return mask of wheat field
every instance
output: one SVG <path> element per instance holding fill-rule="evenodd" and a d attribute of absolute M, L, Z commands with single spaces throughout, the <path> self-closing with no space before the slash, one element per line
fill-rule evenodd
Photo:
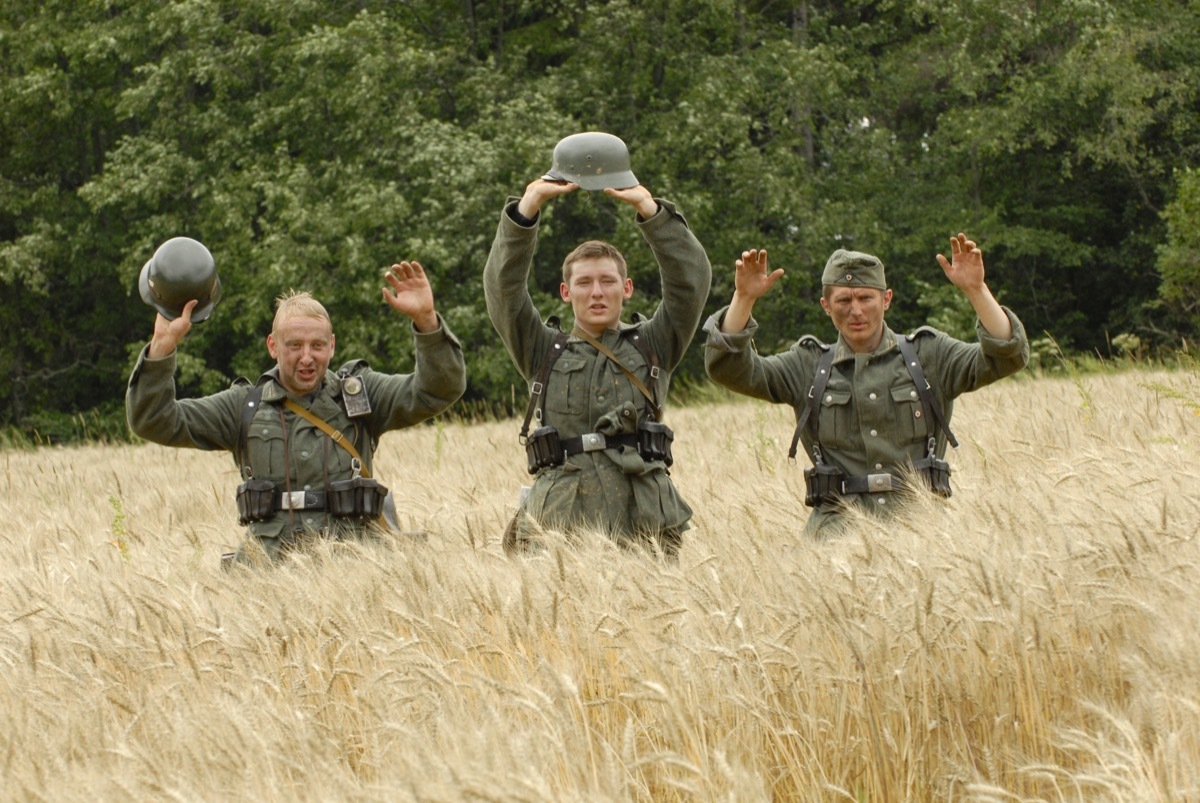
<path fill-rule="evenodd" d="M 785 459 L 792 423 L 787 408 L 731 399 L 670 410 L 677 436 L 674 479 L 696 512 L 677 566 L 591 538 L 516 560 L 504 557 L 499 540 L 525 476 L 516 423 L 441 423 L 386 435 L 376 473 L 398 492 L 403 523 L 430 536 L 384 548 L 324 548 L 269 570 L 222 572 L 218 558 L 240 539 L 232 493 L 237 480 L 229 455 L 138 445 L 3 452 L 0 551 L 0 797 L 6 800 L 703 801 L 1200 801 L 1200 485 L 1197 466 L 1200 417 L 1161 385 L 1200 399 L 1194 374 L 1126 371 L 1064 378 L 1018 377 L 961 399 L 955 415 L 954 498 L 917 501 L 905 519 L 887 523 L 859 518 L 844 538 L 816 543 L 802 537 L 802 467 Z"/>

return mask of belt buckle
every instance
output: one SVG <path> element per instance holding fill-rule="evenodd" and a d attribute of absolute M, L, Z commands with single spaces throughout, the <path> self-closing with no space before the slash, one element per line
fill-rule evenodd
<path fill-rule="evenodd" d="M 280 509 L 287 510 L 306 509 L 306 491 L 293 491 L 291 492 L 285 492 L 281 494 Z"/>
<path fill-rule="evenodd" d="M 606 448 L 606 439 L 604 434 L 600 433 L 587 433 L 581 436 L 582 448 L 584 452 L 589 452 L 603 450 Z"/>
<path fill-rule="evenodd" d="M 867 475 L 868 493 L 875 493 L 890 492 L 894 490 L 893 482 L 893 476 L 889 473 L 878 473 Z"/>

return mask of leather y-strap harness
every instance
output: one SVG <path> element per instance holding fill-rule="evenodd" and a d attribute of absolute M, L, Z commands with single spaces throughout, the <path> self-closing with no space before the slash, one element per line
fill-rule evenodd
<path fill-rule="evenodd" d="M 788 455 L 794 461 L 802 431 L 810 416 L 814 419 L 814 465 L 822 462 L 819 440 L 819 408 L 822 395 L 829 380 L 835 352 L 834 347 L 826 347 L 818 361 L 813 385 L 810 389 L 807 403 L 799 415 Z M 916 386 L 926 417 L 945 433 L 951 446 L 957 448 L 958 442 L 947 425 L 940 405 L 932 393 L 930 384 L 926 378 L 912 342 L 917 333 L 897 337 L 897 345 L 908 371 Z M 932 437 L 928 456 L 933 454 Z"/>
<path fill-rule="evenodd" d="M 798 417 L 797 423 L 788 454 L 789 460 L 794 460 L 803 429 L 809 417 L 813 417 L 815 430 L 819 419 L 818 411 L 821 397 L 829 380 L 836 349 L 826 345 L 818 361 L 813 385 L 810 389 L 807 403 Z M 814 437 L 814 464 L 821 462 L 819 444 Z"/>
<path fill-rule="evenodd" d="M 656 400 L 655 394 L 643 383 L 641 379 L 631 372 L 610 349 L 599 340 L 580 328 L 576 326 L 572 333 L 590 344 L 617 366 L 631 383 L 647 400 L 654 420 L 661 423 L 663 413 Z M 650 366 L 650 377 L 656 384 L 660 372 L 655 359 L 649 357 L 647 361 Z M 634 332 L 631 337 L 645 357 L 648 352 L 648 347 L 642 347 L 640 333 Z"/>
<path fill-rule="evenodd" d="M 354 445 L 338 430 L 319 417 L 297 404 L 289 398 L 284 403 L 287 409 L 304 418 L 327 434 L 335 443 L 347 451 L 358 463 L 362 477 L 370 478 L 371 474 L 368 466 Z M 259 384 L 250 389 L 244 402 L 239 437 L 238 463 L 240 472 L 245 473 L 248 469 L 247 440 L 250 424 L 261 402 L 263 391 L 263 385 Z"/>
<path fill-rule="evenodd" d="M 946 423 L 940 405 L 932 393 L 930 384 L 926 378 L 911 340 L 917 333 L 913 334 L 897 338 L 897 344 L 911 377 L 916 385 L 926 416 L 932 420 L 946 435 L 951 447 L 958 448 L 958 442 Z"/>
<path fill-rule="evenodd" d="M 524 446 L 528 437 L 531 422 L 535 417 L 539 422 L 544 419 L 545 387 L 554 364 L 566 349 L 569 335 L 559 330 L 554 336 L 554 340 L 531 385 L 530 398 L 520 432 L 519 441 Z M 656 394 L 648 388 L 644 382 L 623 365 L 613 352 L 596 339 L 576 327 L 573 333 L 591 344 L 618 366 L 629 380 L 647 399 L 654 420 L 661 422 L 662 411 L 656 400 Z M 630 338 L 642 354 L 650 368 L 649 374 L 657 389 L 657 382 L 660 372 L 656 355 L 639 332 L 634 331 Z"/>

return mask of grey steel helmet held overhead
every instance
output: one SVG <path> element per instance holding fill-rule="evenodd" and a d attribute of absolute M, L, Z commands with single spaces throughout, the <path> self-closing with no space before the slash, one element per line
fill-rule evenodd
<path fill-rule="evenodd" d="M 542 178 L 552 181 L 565 181 L 575 183 L 585 190 L 601 190 L 609 187 L 620 189 L 635 187 L 639 182 L 631 171 L 630 158 L 626 144 L 616 136 L 601 132 L 585 132 L 566 136 L 555 145 L 551 170 Z"/>
<path fill-rule="evenodd" d="M 196 323 L 208 318 L 221 297 L 221 286 L 212 255 L 202 243 L 188 237 L 176 237 L 163 242 L 142 269 L 139 279 L 139 289 L 142 299 L 170 321 L 181 316 L 184 306 L 195 298 L 198 302 L 191 315 L 191 322 Z"/>

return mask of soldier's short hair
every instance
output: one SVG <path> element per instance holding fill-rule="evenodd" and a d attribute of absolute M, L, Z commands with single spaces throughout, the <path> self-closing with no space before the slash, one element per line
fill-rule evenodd
<path fill-rule="evenodd" d="M 589 240 L 576 247 L 564 260 L 562 268 L 562 276 L 564 284 L 570 284 L 573 266 L 576 262 L 584 260 L 609 258 L 616 264 L 622 280 L 627 279 L 627 266 L 624 257 L 616 247 L 607 242 L 596 240 Z"/>
<path fill-rule="evenodd" d="M 275 303 L 276 311 L 273 321 L 272 332 L 278 332 L 281 324 L 288 319 L 299 317 L 305 317 L 325 320 L 331 324 L 330 318 L 324 306 L 314 298 L 309 292 L 291 289 L 276 299 Z"/>

